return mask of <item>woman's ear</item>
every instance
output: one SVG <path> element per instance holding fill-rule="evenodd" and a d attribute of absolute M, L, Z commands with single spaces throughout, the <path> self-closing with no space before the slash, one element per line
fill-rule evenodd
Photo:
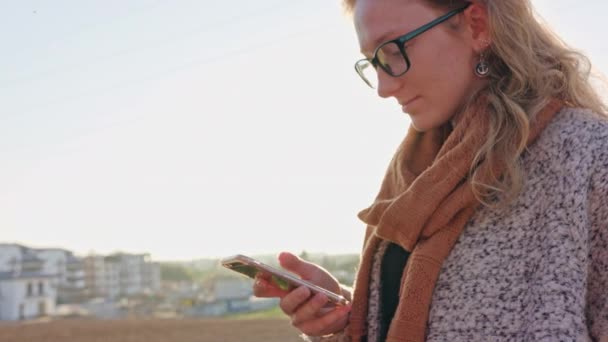
<path fill-rule="evenodd" d="M 479 53 L 485 50 L 491 42 L 490 37 L 489 17 L 487 7 L 479 1 L 472 1 L 471 5 L 464 11 L 465 24 L 471 45 L 475 52 Z"/>

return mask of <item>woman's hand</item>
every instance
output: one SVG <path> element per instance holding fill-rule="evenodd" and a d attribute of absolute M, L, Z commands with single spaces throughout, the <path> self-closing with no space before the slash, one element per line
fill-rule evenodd
<path fill-rule="evenodd" d="M 328 297 L 320 293 L 313 296 L 310 290 L 305 285 L 289 291 L 282 290 L 272 282 L 269 276 L 259 274 L 254 284 L 254 294 L 259 297 L 279 297 L 281 310 L 291 318 L 292 325 L 308 336 L 321 336 L 342 331 L 348 323 L 348 314 L 351 305 L 327 307 Z M 282 267 L 298 275 L 303 279 L 338 294 L 342 293 L 340 285 L 336 279 L 328 272 L 318 265 L 305 261 L 290 253 L 281 253 L 278 258 Z"/>

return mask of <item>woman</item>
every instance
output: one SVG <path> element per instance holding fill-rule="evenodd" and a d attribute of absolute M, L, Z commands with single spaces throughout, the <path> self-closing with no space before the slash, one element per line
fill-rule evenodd
<path fill-rule="evenodd" d="M 608 341 L 608 123 L 605 106 L 589 83 L 585 58 L 565 46 L 556 36 L 536 20 L 529 0 L 345 0 L 346 9 L 352 14 L 364 59 L 356 63 L 356 70 L 367 85 L 374 87 L 382 98 L 394 97 L 411 119 L 411 128 L 392 160 L 375 202 L 358 215 L 368 228 L 353 294 L 323 269 L 285 252 L 278 257 L 282 266 L 319 285 L 352 298 L 352 306 L 325 309 L 326 299 L 303 288 L 284 293 L 262 276 L 253 284 L 256 296 L 281 296 L 281 308 L 298 328 L 312 340 L 359 341 L 587 341 Z"/>

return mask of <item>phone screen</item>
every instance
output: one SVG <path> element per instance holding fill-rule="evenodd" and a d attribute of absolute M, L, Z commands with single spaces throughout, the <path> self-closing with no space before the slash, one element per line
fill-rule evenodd
<path fill-rule="evenodd" d="M 237 262 L 233 262 L 235 263 L 230 263 L 226 265 L 226 266 L 235 271 L 245 275 L 251 278 L 255 278 L 258 273 L 263 273 L 264 271 L 252 266 Z M 286 291 L 290 289 L 290 285 L 287 280 L 280 278 L 275 275 L 271 275 L 272 281 L 281 289 Z"/>

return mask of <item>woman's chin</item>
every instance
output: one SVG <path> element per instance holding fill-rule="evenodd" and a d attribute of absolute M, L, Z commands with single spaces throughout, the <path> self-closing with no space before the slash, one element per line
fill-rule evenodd
<path fill-rule="evenodd" d="M 410 123 L 411 125 L 416 131 L 421 132 L 425 132 L 441 126 L 444 123 L 425 120 L 421 120 L 410 114 L 409 114 L 411 122 Z"/>
<path fill-rule="evenodd" d="M 410 116 L 410 120 L 411 120 L 410 124 L 416 131 L 420 132 L 424 132 L 428 130 L 433 127 L 429 127 L 428 123 L 423 121 L 424 120 L 416 120 L 411 114 L 407 114 Z"/>

